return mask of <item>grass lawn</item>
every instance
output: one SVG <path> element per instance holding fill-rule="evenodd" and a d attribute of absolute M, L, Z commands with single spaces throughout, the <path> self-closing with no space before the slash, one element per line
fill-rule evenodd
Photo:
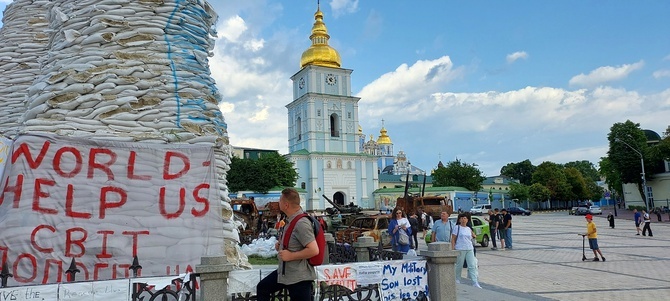
<path fill-rule="evenodd" d="M 253 265 L 277 265 L 278 263 L 278 259 L 277 257 L 265 258 L 260 256 L 254 255 L 252 255 L 248 257 L 249 263 Z"/>

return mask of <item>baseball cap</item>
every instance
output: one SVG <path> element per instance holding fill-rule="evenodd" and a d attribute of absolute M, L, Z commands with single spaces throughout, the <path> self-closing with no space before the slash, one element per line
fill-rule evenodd
<path fill-rule="evenodd" d="M 592 215 L 591 214 L 587 214 L 585 217 L 585 218 L 590 220 L 591 218 L 592 220 Z"/>

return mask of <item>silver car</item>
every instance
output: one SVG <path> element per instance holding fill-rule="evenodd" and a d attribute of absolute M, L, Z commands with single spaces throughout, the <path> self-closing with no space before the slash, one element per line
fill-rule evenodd
<path fill-rule="evenodd" d="M 593 215 L 602 215 L 602 210 L 599 206 L 595 205 L 593 205 L 589 207 L 589 213 Z"/>

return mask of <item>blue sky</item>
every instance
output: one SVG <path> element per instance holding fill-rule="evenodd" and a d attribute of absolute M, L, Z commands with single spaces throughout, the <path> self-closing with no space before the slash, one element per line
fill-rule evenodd
<path fill-rule="evenodd" d="M 320 3 L 330 36 L 330 43 L 341 55 L 343 68 L 352 69 L 352 92 L 359 97 L 359 117 L 364 133 L 378 137 L 383 119 L 396 151 L 405 151 L 413 165 L 429 171 L 441 160 L 446 163 L 457 158 L 467 163 L 476 163 L 487 176 L 497 175 L 504 164 L 530 159 L 535 166 L 544 161 L 563 163 L 576 160 L 589 160 L 596 163 L 607 151 L 606 136 L 612 124 L 629 119 L 661 134 L 670 124 L 670 24 L 667 20 L 669 1 L 375 1 L 327 0 Z M 219 15 L 217 44 L 210 65 L 224 100 L 220 106 L 226 119 L 231 143 L 237 146 L 277 149 L 282 153 L 287 153 L 287 105 L 292 99 L 290 76 L 298 71 L 300 56 L 310 45 L 309 37 L 317 1 L 210 0 Z"/>

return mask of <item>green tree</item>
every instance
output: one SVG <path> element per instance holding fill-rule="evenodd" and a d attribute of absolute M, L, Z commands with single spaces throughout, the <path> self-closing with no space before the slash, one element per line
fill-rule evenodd
<path fill-rule="evenodd" d="M 514 182 L 513 181 L 510 185 L 510 187 L 509 194 L 512 199 L 525 200 L 526 200 L 530 199 L 529 188 L 529 186 L 522 184 Z"/>
<path fill-rule="evenodd" d="M 620 179 L 622 183 L 636 183 L 640 194 L 647 203 L 645 192 L 643 194 L 641 171 L 642 173 L 640 154 L 645 160 L 645 170 L 651 170 L 652 166 L 652 161 L 649 157 L 645 134 L 641 129 L 639 124 L 628 120 L 623 123 L 615 123 L 610 129 L 608 136 L 609 145 L 608 156 L 612 170 L 620 174 Z"/>
<path fill-rule="evenodd" d="M 457 159 L 456 161 L 452 161 L 446 164 L 446 166 L 440 167 L 433 171 L 431 175 L 433 178 L 433 186 L 458 186 L 466 188 L 472 191 L 478 191 L 482 188 L 482 184 L 485 178 L 475 164 L 467 164 Z"/>
<path fill-rule="evenodd" d="M 293 164 L 278 154 L 264 154 L 258 160 L 248 159 L 243 159 L 235 157 L 231 158 L 230 169 L 227 174 L 228 188 L 233 192 L 247 190 L 256 192 L 265 193 L 274 187 L 293 187 L 298 176 Z"/>
<path fill-rule="evenodd" d="M 661 139 L 658 144 L 654 145 L 655 146 L 650 147 L 650 156 L 653 162 L 658 162 L 658 168 L 655 169 L 654 172 L 664 172 L 665 170 L 664 161 L 670 161 L 670 125 L 663 134 Z"/>
<path fill-rule="evenodd" d="M 574 161 L 564 164 L 564 167 L 569 168 L 574 168 L 578 170 L 582 175 L 586 181 L 593 181 L 595 182 L 600 180 L 600 175 L 598 171 L 595 167 L 594 164 L 587 160 L 582 160 L 580 161 Z"/>
<path fill-rule="evenodd" d="M 548 188 L 543 185 L 539 183 L 534 183 L 528 188 L 529 196 L 530 200 L 534 202 L 542 202 L 548 200 L 551 196 L 551 192 Z"/>
<path fill-rule="evenodd" d="M 520 183 L 526 185 L 531 185 L 532 181 L 532 175 L 536 168 L 530 161 L 529 159 L 516 163 L 509 163 L 501 168 L 500 174 L 519 180 Z"/>
<path fill-rule="evenodd" d="M 586 186 L 587 184 L 588 195 L 587 199 L 594 201 L 598 200 L 602 198 L 604 194 L 604 190 L 603 187 L 597 185 L 597 183 L 592 181 L 587 181 Z"/>
<path fill-rule="evenodd" d="M 568 182 L 562 166 L 555 163 L 546 161 L 537 166 L 537 168 L 533 174 L 532 179 L 533 184 L 537 183 L 541 184 L 551 192 L 550 197 L 552 200 L 556 200 L 560 202 L 565 202 L 570 200 L 571 187 Z"/>
<path fill-rule="evenodd" d="M 587 182 L 593 182 L 585 179 L 580 171 L 573 167 L 569 167 L 564 169 L 565 176 L 567 182 L 571 187 L 569 194 L 568 200 L 584 200 L 590 198 L 590 194 L 588 189 Z"/>
<path fill-rule="evenodd" d="M 617 195 L 623 195 L 623 190 L 621 176 L 619 172 L 613 167 L 611 161 L 609 157 L 602 157 L 599 163 L 599 173 L 605 177 L 605 182 L 610 190 L 615 191 Z"/>

